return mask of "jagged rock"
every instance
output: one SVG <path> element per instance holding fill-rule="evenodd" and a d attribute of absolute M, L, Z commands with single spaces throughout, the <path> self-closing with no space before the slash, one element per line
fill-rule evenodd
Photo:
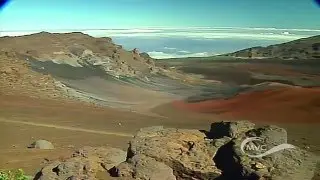
<path fill-rule="evenodd" d="M 44 149 L 54 149 L 54 147 L 52 143 L 46 140 L 38 140 L 34 142 L 29 146 L 29 148 Z"/>
<path fill-rule="evenodd" d="M 36 179 L 43 180 L 55 180 L 76 179 L 87 179 L 94 180 L 97 172 L 100 171 L 104 171 L 107 173 L 108 170 L 126 160 L 126 152 L 119 149 L 113 148 L 101 148 L 85 147 L 75 152 L 69 159 L 62 162 L 58 161 L 52 163 L 46 166 L 37 174 Z"/>
<path fill-rule="evenodd" d="M 95 179 L 95 175 L 97 171 L 104 171 L 119 179 L 162 180 L 183 180 L 187 179 L 194 180 L 259 180 L 264 179 L 281 180 L 288 179 L 293 180 L 312 179 L 318 158 L 313 155 L 299 148 L 274 152 L 272 153 L 278 155 L 274 159 L 272 155 L 267 155 L 259 158 L 251 157 L 240 147 L 244 139 L 256 136 L 267 140 L 261 142 L 273 144 L 286 142 L 287 132 L 283 129 L 276 126 L 268 126 L 260 128 L 254 128 L 254 124 L 246 121 L 240 121 L 238 122 L 219 122 L 213 123 L 209 132 L 201 132 L 197 130 L 193 130 L 169 128 L 165 128 L 161 126 L 142 128 L 130 142 L 127 153 L 120 150 L 112 150 L 109 148 L 92 148 L 88 147 L 74 153 L 72 157 L 63 162 L 55 162 L 43 168 L 36 179 L 57 179 L 57 180 L 70 178 L 87 179 Z M 214 130 L 218 131 L 217 127 L 223 128 L 218 132 L 214 132 Z M 280 140 L 275 137 L 279 136 Z"/>

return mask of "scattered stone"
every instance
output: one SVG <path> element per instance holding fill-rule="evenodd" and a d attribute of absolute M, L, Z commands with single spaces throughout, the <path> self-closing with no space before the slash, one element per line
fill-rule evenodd
<path fill-rule="evenodd" d="M 262 169 L 268 168 L 265 166 L 265 165 L 259 162 L 254 162 L 256 163 L 252 164 L 253 169 L 257 170 Z"/>
<path fill-rule="evenodd" d="M 72 149 L 76 147 L 73 145 L 68 145 L 67 148 Z"/>
<path fill-rule="evenodd" d="M 38 140 L 34 142 L 29 146 L 28 147 L 28 148 L 43 149 L 54 149 L 54 147 L 52 143 L 46 140 Z"/>

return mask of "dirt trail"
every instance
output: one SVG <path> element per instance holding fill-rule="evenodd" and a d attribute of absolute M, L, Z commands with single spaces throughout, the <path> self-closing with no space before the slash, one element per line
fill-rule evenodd
<path fill-rule="evenodd" d="M 129 137 L 133 137 L 133 135 L 125 133 L 110 132 L 106 131 L 96 130 L 80 128 L 64 126 L 57 125 L 51 124 L 36 123 L 32 122 L 20 121 L 14 120 L 0 119 L 0 122 L 8 123 L 21 124 L 33 126 L 43 127 L 59 129 L 74 131 L 78 131 L 97 134 L 111 135 L 116 136 Z"/>

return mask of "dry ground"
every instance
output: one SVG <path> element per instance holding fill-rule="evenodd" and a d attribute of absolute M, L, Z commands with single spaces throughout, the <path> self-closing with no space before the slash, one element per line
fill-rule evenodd
<path fill-rule="evenodd" d="M 24 168 L 28 174 L 34 174 L 46 161 L 46 159 L 51 160 L 62 158 L 69 154 L 76 148 L 87 145 L 92 146 L 105 146 L 109 145 L 121 148 L 125 150 L 131 137 L 139 128 L 154 125 L 162 125 L 172 127 L 204 129 L 208 129 L 211 122 L 222 118 L 211 114 L 205 114 L 182 111 L 174 108 L 171 104 L 165 104 L 154 109 L 153 112 L 168 117 L 164 118 L 141 115 L 109 108 L 99 108 L 78 103 L 62 103 L 57 101 L 49 100 L 34 99 L 25 97 L 7 96 L 0 96 L 0 138 L 1 142 L 0 147 L 0 168 Z M 288 129 L 290 140 L 289 141 L 302 147 L 309 146 L 312 151 L 320 154 L 319 149 L 320 145 L 316 137 L 319 137 L 318 125 L 314 124 L 285 124 L 277 123 Z M 52 151 L 27 149 L 27 145 L 38 139 L 46 139 L 54 143 L 56 149 Z"/>
<path fill-rule="evenodd" d="M 35 99 L 21 96 L 0 96 L 0 169 L 5 168 L 24 168 L 28 174 L 34 174 L 37 169 L 41 168 L 41 164 L 46 158 L 51 160 L 68 155 L 75 148 L 85 146 L 109 146 L 118 147 L 126 150 L 129 140 L 138 129 L 142 127 L 157 125 L 186 128 L 203 128 L 208 129 L 210 123 L 210 119 L 198 122 L 190 119 L 174 119 L 149 116 L 107 108 L 100 108 L 78 103 L 69 103 L 50 100 Z M 52 151 L 31 150 L 27 148 L 29 144 L 38 139 L 45 139 L 54 143 L 56 149 Z"/>

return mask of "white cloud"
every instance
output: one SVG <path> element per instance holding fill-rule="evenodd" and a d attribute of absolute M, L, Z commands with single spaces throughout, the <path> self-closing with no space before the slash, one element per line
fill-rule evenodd
<path fill-rule="evenodd" d="M 225 38 L 236 39 L 242 39 L 265 40 L 281 40 L 288 41 L 308 37 L 314 35 L 319 35 L 320 30 L 316 29 L 287 29 L 265 28 L 248 28 L 226 27 L 217 27 L 213 28 L 209 27 L 197 27 L 179 28 L 157 27 L 158 28 L 152 27 L 154 28 L 142 28 L 120 29 L 81 30 L 77 30 L 90 35 L 97 37 L 107 36 L 112 37 L 156 37 L 160 38 L 177 37 L 187 38 L 208 39 L 221 39 Z M 34 33 L 38 31 L 28 32 L 8 32 L 2 31 L 0 36 L 14 36 Z M 67 30 L 59 31 L 49 30 L 49 32 L 67 32 Z M 69 30 L 72 31 L 78 31 L 76 30 Z"/>
<path fill-rule="evenodd" d="M 235 39 L 242 39 L 273 40 L 293 40 L 308 37 L 307 35 L 297 35 L 287 36 L 283 34 L 270 34 L 250 33 L 228 32 L 196 32 L 190 31 L 188 32 L 168 32 L 146 33 L 132 33 L 128 34 L 118 33 L 106 33 L 105 36 L 118 37 L 160 37 L 164 38 L 175 37 L 192 38 L 211 39 L 222 39 L 226 38 Z M 92 36 L 96 36 L 90 32 L 86 32 Z"/>
<path fill-rule="evenodd" d="M 180 51 L 177 52 L 181 53 L 190 53 L 190 51 L 180 50 Z"/>
<path fill-rule="evenodd" d="M 0 37 L 5 36 L 19 36 L 32 34 L 37 32 L 0 32 Z"/>
<path fill-rule="evenodd" d="M 175 58 L 193 57 L 205 57 L 210 56 L 217 55 L 217 54 L 206 52 L 192 53 L 181 55 L 173 53 L 167 53 L 156 51 L 152 51 L 147 53 L 151 56 L 150 57 L 157 59 L 160 59 Z"/>
<path fill-rule="evenodd" d="M 170 47 L 164 47 L 164 49 L 171 50 L 176 50 L 176 48 Z"/>

